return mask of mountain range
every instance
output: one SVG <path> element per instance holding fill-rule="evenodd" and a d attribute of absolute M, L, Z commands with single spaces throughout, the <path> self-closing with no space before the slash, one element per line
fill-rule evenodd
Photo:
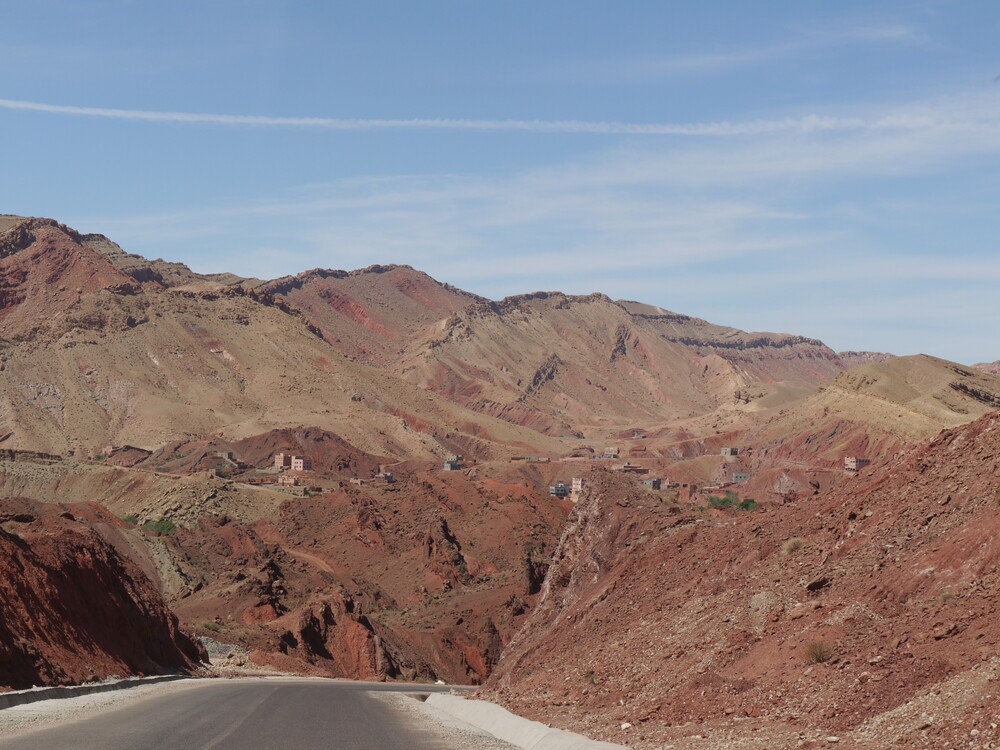
<path fill-rule="evenodd" d="M 642 748 L 692 736 L 669 728 L 707 722 L 720 733 L 738 718 L 764 742 L 783 747 L 785 728 L 822 723 L 876 747 L 917 741 L 910 729 L 887 729 L 891 712 L 973 669 L 979 647 L 994 643 L 989 601 L 977 593 L 993 576 L 987 516 L 997 486 L 995 432 L 1000 386 L 996 363 L 966 366 L 926 355 L 834 351 L 817 339 L 788 333 L 746 332 L 639 302 L 548 291 L 491 300 L 452 287 L 408 266 L 378 265 L 354 271 L 315 270 L 274 280 L 195 272 L 180 263 L 142 258 L 98 234 L 82 234 L 53 220 L 0 215 L 0 498 L 0 541 L 21 556 L 28 581 L 58 570 L 64 581 L 120 580 L 128 593 L 97 618 L 147 628 L 157 654 L 109 643 L 94 649 L 92 616 L 79 601 L 13 606 L 0 642 L 19 649 L 16 675 L 0 666 L 0 685 L 80 681 L 89 667 L 148 674 L 159 664 L 190 670 L 204 654 L 190 636 L 243 653 L 258 668 L 369 679 L 441 679 L 485 684 L 491 696 L 531 714 Z M 838 660 L 816 668 L 829 685 L 803 684 L 801 651 L 818 640 L 834 645 Z M 52 625 L 59 610 L 72 625 L 56 649 L 34 648 L 31 634 Z M 276 454 L 304 455 L 312 467 L 278 476 Z M 558 487 L 576 477 L 585 489 L 571 500 Z M 85 662 L 73 658 L 74 638 L 89 643 Z M 951 598 L 976 606 L 962 614 Z M 641 736 L 619 736 L 628 722 Z"/>

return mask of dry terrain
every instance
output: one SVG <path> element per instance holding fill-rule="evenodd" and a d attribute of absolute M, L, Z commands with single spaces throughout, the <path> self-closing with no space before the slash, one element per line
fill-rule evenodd
<path fill-rule="evenodd" d="M 679 501 L 667 493 L 647 493 L 611 473 L 596 481 L 569 521 L 536 608 L 492 675 L 486 697 L 499 699 L 518 712 L 639 748 L 690 747 L 702 736 L 714 747 L 820 747 L 835 735 L 841 748 L 987 747 L 997 741 L 1000 671 L 996 609 L 1000 488 L 1000 417 L 995 413 L 951 431 L 829 491 L 791 504 L 715 510 Z"/>
<path fill-rule="evenodd" d="M 83 235 L 52 220 L 0 216 L 0 498 L 0 544 L 8 545 L 0 645 L 0 686 L 189 668 L 200 655 L 185 632 L 260 668 L 359 678 L 487 682 L 488 695 L 538 719 L 642 747 L 985 747 L 998 742 L 995 604 L 1000 378 L 993 364 L 968 367 L 931 357 L 832 351 L 820 341 L 790 334 L 745 332 L 637 302 L 543 291 L 490 302 L 404 266 L 312 271 L 272 281 L 196 273 L 179 263 L 141 258 L 100 235 Z M 550 484 L 584 479 L 580 503 L 548 496 Z M 278 474 L 274 455 L 305 455 L 312 468 Z M 849 455 L 872 461 L 857 472 L 843 471 Z M 454 472 L 441 469 L 449 454 L 464 455 Z M 643 488 L 648 478 L 664 478 L 663 490 Z M 111 610 L 83 607 L 101 599 Z"/>
<path fill-rule="evenodd" d="M 148 577 L 118 548 L 127 546 L 118 537 L 116 546 L 107 540 L 119 536 L 120 521 L 94 504 L 53 505 L 15 498 L 0 499 L 0 614 L 0 688 L 27 688 L 37 685 L 71 684 L 117 676 L 160 674 L 165 671 L 189 671 L 205 656 L 198 646 L 179 630 L 177 621 Z"/>

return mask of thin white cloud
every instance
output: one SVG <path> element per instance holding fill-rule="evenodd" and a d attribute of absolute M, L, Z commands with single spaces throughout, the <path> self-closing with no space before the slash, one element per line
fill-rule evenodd
<path fill-rule="evenodd" d="M 559 80 L 584 80 L 591 83 L 607 83 L 625 81 L 643 81 L 715 74 L 793 58 L 807 54 L 815 54 L 854 45 L 876 45 L 883 47 L 888 44 L 909 46 L 927 43 L 927 38 L 918 28 L 904 24 L 869 24 L 830 30 L 816 28 L 799 30 L 783 41 L 754 47 L 735 47 L 707 53 L 703 52 L 662 56 L 640 56 L 599 61 L 579 60 L 551 68 L 546 76 Z"/>
<path fill-rule="evenodd" d="M 817 133 L 868 130 L 895 131 L 938 129 L 968 129 L 976 123 L 949 117 L 938 117 L 916 113 L 891 115 L 871 118 L 847 116 L 832 116 L 813 113 L 795 117 L 733 121 L 718 121 L 683 123 L 639 123 L 566 120 L 480 119 L 454 118 L 401 118 L 397 119 L 302 117 L 242 115 L 88 107 L 6 99 L 0 99 L 0 108 L 8 110 L 38 112 L 56 115 L 145 122 L 241 127 L 294 128 L 341 131 L 418 130 L 500 131 L 533 133 L 647 136 L 728 137 L 796 133 Z"/>

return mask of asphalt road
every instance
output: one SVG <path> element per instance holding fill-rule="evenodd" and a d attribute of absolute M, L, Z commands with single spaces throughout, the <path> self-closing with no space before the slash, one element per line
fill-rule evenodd
<path fill-rule="evenodd" d="M 2 750 L 240 750 L 317 749 L 398 750 L 461 750 L 460 746 L 428 730 L 415 727 L 409 717 L 366 693 L 370 691 L 429 692 L 434 687 L 316 680 L 248 681 L 208 680 L 201 684 L 157 695 L 80 720 L 0 740 Z"/>

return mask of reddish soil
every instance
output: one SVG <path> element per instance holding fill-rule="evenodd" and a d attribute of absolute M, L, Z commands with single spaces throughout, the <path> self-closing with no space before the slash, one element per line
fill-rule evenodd
<path fill-rule="evenodd" d="M 355 271 L 315 270 L 269 282 L 260 289 L 278 296 L 300 311 L 331 345 L 343 352 L 370 363 L 384 365 L 394 360 L 410 338 L 419 330 L 477 301 L 478 297 L 441 283 L 421 272 L 407 266 L 375 266 Z"/>
<path fill-rule="evenodd" d="M 758 511 L 700 511 L 640 490 L 622 477 L 601 477 L 570 520 L 534 614 L 504 654 L 485 694 L 532 717 L 647 749 L 702 734 L 724 747 L 810 746 L 817 734 L 841 736 L 840 747 L 955 747 L 973 737 L 996 741 L 1000 631 L 996 595 L 1000 581 L 1000 492 L 1000 415 L 993 413 L 966 427 L 954 429 L 874 472 L 848 480 L 832 491 L 786 506 L 766 504 Z"/>
<path fill-rule="evenodd" d="M 369 478 L 376 474 L 380 464 L 390 462 L 387 458 L 372 455 L 358 449 L 337 435 L 322 429 L 311 427 L 299 427 L 274 430 L 242 440 L 228 441 L 221 438 L 213 438 L 172 442 L 157 451 L 145 461 L 144 468 L 153 468 L 168 472 L 189 474 L 214 468 L 226 475 L 240 472 L 234 462 L 219 458 L 218 454 L 232 452 L 236 461 L 257 468 L 272 468 L 275 454 L 284 453 L 308 456 L 313 462 L 314 471 L 324 474 Z"/>
<path fill-rule="evenodd" d="M 164 537 L 187 583 L 172 598 L 184 625 L 213 638 L 240 643 L 263 654 L 280 654 L 328 675 L 372 679 L 424 677 L 478 683 L 486 678 L 505 644 L 520 625 L 540 587 L 548 559 L 565 516 L 565 508 L 525 486 L 471 481 L 463 476 L 435 472 L 415 475 L 393 484 L 350 485 L 327 495 L 291 499 L 282 504 L 278 517 L 247 525 L 216 517 L 204 517 L 197 528 Z"/>
<path fill-rule="evenodd" d="M 117 676 L 148 675 L 190 671 L 204 653 L 178 629 L 177 621 L 149 579 L 98 532 L 112 533 L 117 521 L 99 506 L 91 504 L 60 506 L 7 498 L 0 502 L 0 687 L 18 689 L 41 685 L 62 685 Z"/>
<path fill-rule="evenodd" d="M 139 289 L 134 280 L 118 270 L 101 254 L 79 243 L 80 236 L 72 230 L 48 219 L 31 219 L 17 224 L 0 235 L 0 336 L 11 341 L 28 340 L 52 319 L 74 307 L 81 296 L 110 288 L 120 292 Z"/>

